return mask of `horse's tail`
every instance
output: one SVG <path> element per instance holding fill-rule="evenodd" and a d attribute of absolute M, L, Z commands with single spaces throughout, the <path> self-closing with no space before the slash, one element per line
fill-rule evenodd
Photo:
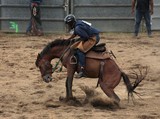
<path fill-rule="evenodd" d="M 137 79 L 133 84 L 133 86 L 131 83 L 128 76 L 126 76 L 128 75 L 123 72 L 121 72 L 121 76 L 122 76 L 128 92 L 128 94 L 135 92 L 133 93 L 137 93 L 134 91 L 139 84 L 144 78 L 140 79 Z"/>
<path fill-rule="evenodd" d="M 128 93 L 132 93 L 136 87 L 133 89 L 133 87 L 130 81 L 128 76 L 123 72 L 121 72 L 121 76 L 123 77 L 123 80 L 126 86 Z"/>

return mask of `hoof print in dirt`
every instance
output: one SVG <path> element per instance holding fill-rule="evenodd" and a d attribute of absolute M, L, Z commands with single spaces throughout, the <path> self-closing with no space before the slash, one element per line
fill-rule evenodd
<path fill-rule="evenodd" d="M 48 103 L 47 105 L 46 103 L 46 107 L 49 108 L 56 108 L 60 107 L 60 105 Z"/>

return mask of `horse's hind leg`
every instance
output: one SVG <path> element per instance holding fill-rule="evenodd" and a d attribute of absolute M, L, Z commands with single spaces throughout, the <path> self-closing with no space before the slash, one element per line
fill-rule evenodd
<path fill-rule="evenodd" d="M 103 91 L 106 95 L 112 99 L 113 99 L 114 103 L 118 105 L 119 106 L 120 99 L 119 98 L 115 93 L 113 89 L 118 85 L 121 79 L 121 70 L 120 72 L 119 68 L 114 61 L 114 60 L 109 59 L 107 60 L 106 60 L 103 70 L 102 76 L 100 80 L 99 79 L 99 83 Z"/>
<path fill-rule="evenodd" d="M 111 87 L 107 87 L 104 83 L 100 82 L 100 85 L 103 91 L 109 98 L 113 99 L 114 103 L 119 106 L 120 98 L 116 95 L 114 91 Z"/>

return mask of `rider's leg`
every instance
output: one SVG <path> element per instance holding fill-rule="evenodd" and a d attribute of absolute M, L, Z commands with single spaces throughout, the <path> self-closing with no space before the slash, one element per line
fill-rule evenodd
<path fill-rule="evenodd" d="M 84 76 L 84 72 L 83 72 L 85 64 L 85 53 L 84 53 L 78 49 L 77 48 L 77 53 L 76 51 L 78 59 L 80 67 L 80 72 L 77 74 L 80 76 L 76 76 L 80 78 Z"/>

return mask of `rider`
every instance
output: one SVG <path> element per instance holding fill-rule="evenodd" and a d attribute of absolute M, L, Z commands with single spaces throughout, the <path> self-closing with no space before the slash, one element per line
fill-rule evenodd
<path fill-rule="evenodd" d="M 98 43 L 100 39 L 99 35 L 100 31 L 96 29 L 91 26 L 91 23 L 87 22 L 83 20 L 76 20 L 75 16 L 72 14 L 70 14 L 66 16 L 64 20 L 65 24 L 67 24 L 69 29 L 69 30 L 73 30 L 73 34 L 66 40 L 69 40 L 75 38 L 77 36 L 79 36 L 81 40 L 80 42 L 77 42 L 75 49 L 77 49 L 76 52 L 77 55 L 79 60 L 78 59 L 80 67 L 80 72 L 79 72 L 77 77 L 81 78 L 82 77 L 84 76 L 83 69 L 84 71 L 85 63 L 85 53 L 91 49 L 94 45 Z"/>

